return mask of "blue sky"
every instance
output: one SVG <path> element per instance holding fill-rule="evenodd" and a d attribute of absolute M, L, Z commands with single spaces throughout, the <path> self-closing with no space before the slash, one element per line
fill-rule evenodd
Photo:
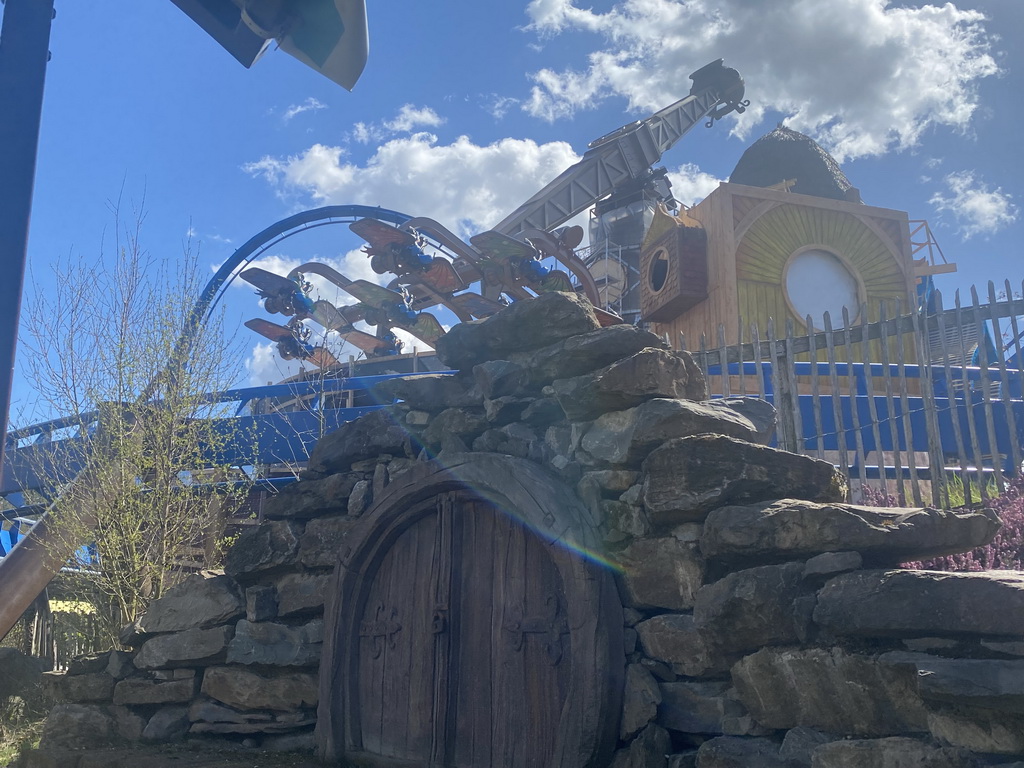
<path fill-rule="evenodd" d="M 948 291 L 991 280 L 1021 283 L 1021 128 L 1024 123 L 1024 52 L 1012 45 L 1024 31 L 1024 4 L 1016 0 L 958 0 L 957 4 L 887 3 L 876 0 L 716 0 L 598 0 L 585 7 L 568 0 L 487 3 L 368 0 L 371 58 L 353 92 L 347 92 L 280 51 L 271 51 L 250 70 L 244 69 L 168 0 L 58 0 L 52 36 L 30 241 L 29 263 L 45 290 L 46 266 L 61 255 L 93 256 L 113 224 L 109 202 L 145 203 L 144 244 L 152 251 L 179 253 L 190 234 L 211 271 L 252 235 L 293 212 L 330 203 L 364 203 L 435 218 L 465 236 L 494 224 L 581 155 L 589 141 L 687 94 L 690 72 L 721 56 L 746 78 L 749 113 L 691 133 L 664 157 L 679 200 L 695 203 L 728 176 L 744 149 L 782 120 L 833 150 L 866 202 L 928 219 L 947 257 L 961 268 L 939 284 Z M 365 267 L 358 240 L 343 226 L 290 239 L 263 266 L 284 269 L 314 258 L 331 260 L 356 278 Z M 238 383 L 274 381 L 289 371 L 254 334 L 238 370 Z M 230 288 L 229 309 L 236 321 L 263 314 L 251 290 Z M 24 409 L 32 394 L 18 382 L 11 413 Z"/>

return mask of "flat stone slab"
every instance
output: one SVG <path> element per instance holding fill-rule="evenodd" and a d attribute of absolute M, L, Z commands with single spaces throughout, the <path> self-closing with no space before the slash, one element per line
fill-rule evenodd
<path fill-rule="evenodd" d="M 271 675 L 265 675 L 235 667 L 210 667 L 205 672 L 202 684 L 202 693 L 237 710 L 262 710 L 287 711 L 303 707 L 308 708 L 315 707 L 318 701 L 317 680 L 315 675 L 304 673 L 291 673 Z"/>
<path fill-rule="evenodd" d="M 344 511 L 348 498 L 357 482 L 363 478 L 361 473 L 340 472 L 321 479 L 305 479 L 301 482 L 288 485 L 275 494 L 269 496 L 264 505 L 264 515 L 268 518 L 313 518 L 327 514 L 335 514 Z"/>
<path fill-rule="evenodd" d="M 453 327 L 435 345 L 437 356 L 442 363 L 456 369 L 469 370 L 476 364 L 495 359 L 508 359 L 511 354 L 547 346 L 570 337 L 600 328 L 600 324 L 589 301 L 575 293 L 544 293 L 533 299 L 518 301 L 485 320 L 460 323 Z"/>
<path fill-rule="evenodd" d="M 144 633 L 176 632 L 199 627 L 208 627 L 222 624 L 243 614 L 245 609 L 243 596 L 238 586 L 232 578 L 212 572 L 205 572 L 186 577 L 181 583 L 171 588 L 158 600 L 154 601 L 138 622 L 140 631 Z"/>
<path fill-rule="evenodd" d="M 596 330 L 567 338 L 559 342 L 543 348 L 512 355 L 513 361 L 527 370 L 529 386 L 539 387 L 559 379 L 575 377 L 597 370 L 648 348 L 667 349 L 668 345 L 657 335 L 630 325 L 619 324 L 600 328 Z"/>
<path fill-rule="evenodd" d="M 846 653 L 840 649 L 793 649 L 765 648 L 740 660 L 732 667 L 732 677 L 740 699 L 757 722 L 767 728 L 782 729 L 804 726 L 840 735 L 887 736 L 927 731 L 927 712 L 917 692 L 917 673 L 910 665 L 886 664 L 873 657 Z"/>
<path fill-rule="evenodd" d="M 894 652 L 881 656 L 882 660 L 891 663 L 905 663 L 914 667 L 918 676 L 918 689 L 922 698 L 929 702 L 977 707 L 1024 715 L 1024 660 L 1014 660 L 944 658 L 914 653 Z"/>
<path fill-rule="evenodd" d="M 135 666 L 140 669 L 163 669 L 190 666 L 203 666 L 223 661 L 234 630 L 228 625 L 206 629 L 195 628 L 175 633 L 159 635 L 148 640 L 143 644 L 134 660 Z"/>
<path fill-rule="evenodd" d="M 908 766 L 926 766 L 930 768 L 961 768 L 972 765 L 971 757 L 961 749 L 946 747 L 935 747 L 920 740 L 906 737 L 890 737 L 881 739 L 839 740 L 818 747 L 813 751 L 811 766 L 834 768 L 904 768 Z"/>
<path fill-rule="evenodd" d="M 714 433 L 754 441 L 758 434 L 756 427 L 750 420 L 730 408 L 711 401 L 698 403 L 684 400 L 657 398 L 630 409 L 607 413 L 596 419 L 581 440 L 581 448 L 595 458 L 613 464 L 638 465 L 656 448 L 668 440 L 706 433 Z"/>
<path fill-rule="evenodd" d="M 482 404 L 481 392 L 473 387 L 473 380 L 447 374 L 433 373 L 388 379 L 376 384 L 372 389 L 384 403 L 390 400 L 401 400 L 410 408 L 432 412 L 437 412 L 450 407 L 461 407 L 478 406 Z"/>
<path fill-rule="evenodd" d="M 310 471 L 324 475 L 349 471 L 353 463 L 368 459 L 375 459 L 381 454 L 390 454 L 394 456 L 415 456 L 416 450 L 412 449 L 408 433 L 399 421 L 397 413 L 389 407 L 362 415 L 353 421 L 343 423 L 338 429 L 323 436 L 316 444 L 309 458 L 308 467 Z"/>
<path fill-rule="evenodd" d="M 793 560 L 836 551 L 857 551 L 870 568 L 967 551 L 990 542 L 1002 524 L 993 510 L 963 513 L 930 508 L 890 509 L 835 503 L 814 503 L 799 496 L 757 504 L 729 506 L 714 510 L 706 519 L 701 545 L 705 557 L 722 561 L 765 562 Z"/>
<path fill-rule="evenodd" d="M 584 376 L 556 380 L 551 384 L 555 394 L 568 419 L 577 421 L 595 418 L 603 413 L 634 407 L 647 400 L 657 398 L 684 399 L 698 401 L 707 399 L 706 384 L 702 373 L 688 353 L 649 348 Z"/>
<path fill-rule="evenodd" d="M 813 616 L 816 623 L 839 635 L 878 637 L 907 637 L 1024 636 L 1024 573 L 1015 571 L 995 571 L 956 573 L 932 571 L 894 570 L 871 570 L 843 574 L 829 580 L 819 593 Z"/>
<path fill-rule="evenodd" d="M 824 502 L 846 500 L 847 482 L 830 463 L 756 444 L 750 434 L 743 439 L 716 434 L 701 434 L 668 441 L 650 453 L 643 463 L 644 480 L 643 502 L 655 525 L 702 520 L 712 509 L 726 505 L 742 505 L 787 497 Z"/>
<path fill-rule="evenodd" d="M 271 622 L 250 622 L 243 619 L 237 623 L 234 636 L 228 647 L 226 659 L 229 664 L 280 666 L 311 666 L 319 663 L 321 655 L 323 624 L 322 619 L 316 619 L 298 628 Z"/>
<path fill-rule="evenodd" d="M 941 742 L 983 753 L 991 753 L 1018 756 L 1024 752 L 1024 717 L 1004 712 L 972 708 L 966 711 L 953 710 L 929 713 L 928 720 L 929 729 L 933 737 Z"/>

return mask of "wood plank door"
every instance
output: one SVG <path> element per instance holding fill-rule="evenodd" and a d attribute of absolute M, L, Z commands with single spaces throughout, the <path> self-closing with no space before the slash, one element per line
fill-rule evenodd
<path fill-rule="evenodd" d="M 550 764 L 568 686 L 571 651 L 564 592 L 558 572 L 542 541 L 512 516 L 483 501 L 464 494 L 455 494 L 453 532 L 457 560 L 453 566 L 451 639 L 448 722 L 445 738 L 445 765 L 467 768 L 501 765 L 510 768 L 538 768 Z"/>
<path fill-rule="evenodd" d="M 621 710 L 623 656 L 621 607 L 611 574 L 579 554 L 596 545 L 586 509 L 572 493 L 527 462 L 503 456 L 473 455 L 455 459 L 450 466 L 425 464 L 402 485 L 396 485 L 368 511 L 342 551 L 334 588 L 327 601 L 317 737 L 321 758 L 368 766 L 435 766 L 439 768 L 583 768 L 609 759 Z"/>
<path fill-rule="evenodd" d="M 566 691 L 571 652 L 561 579 L 542 542 L 516 520 L 464 492 L 438 496 L 431 511 L 406 527 L 383 557 L 370 584 L 359 627 L 358 709 L 361 750 L 379 757 L 428 765 L 470 768 L 499 765 L 509 768 L 539 768 L 548 764 L 553 751 Z"/>
<path fill-rule="evenodd" d="M 432 513 L 421 517 L 406 528 L 383 557 L 370 584 L 358 629 L 358 663 L 356 709 L 361 747 L 369 754 L 427 765 L 430 761 L 434 742 L 435 649 L 438 639 L 432 620 L 435 602 L 435 584 L 431 579 L 443 557 L 439 515 Z"/>

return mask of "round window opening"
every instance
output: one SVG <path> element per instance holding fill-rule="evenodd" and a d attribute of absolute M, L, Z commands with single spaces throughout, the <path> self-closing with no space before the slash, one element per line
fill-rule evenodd
<path fill-rule="evenodd" d="M 667 280 L 669 264 L 667 251 L 663 248 L 657 250 L 654 254 L 651 261 L 648 272 L 648 280 L 650 289 L 656 293 L 663 289 Z"/>
<path fill-rule="evenodd" d="M 836 255 L 821 249 L 810 249 L 792 256 L 788 262 L 785 274 L 785 291 L 791 307 L 803 322 L 809 314 L 817 331 L 824 329 L 823 315 L 828 312 L 833 328 L 843 327 L 843 308 L 847 309 L 851 321 L 857 316 L 861 302 L 858 280 L 848 267 Z"/>

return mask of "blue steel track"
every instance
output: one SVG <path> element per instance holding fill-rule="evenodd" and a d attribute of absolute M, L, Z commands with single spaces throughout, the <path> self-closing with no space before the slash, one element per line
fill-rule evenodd
<path fill-rule="evenodd" d="M 371 393 L 374 384 L 389 376 L 366 376 L 357 378 L 283 384 L 239 389 L 207 395 L 210 405 L 236 404 L 234 417 L 214 419 L 225 435 L 245 435 L 244 439 L 230 439 L 217 451 L 210 450 L 203 455 L 209 466 L 295 465 L 305 462 L 318 437 L 345 422 L 382 406 L 378 403 L 348 408 L 328 408 L 324 396 L 341 390 Z M 85 442 L 97 419 L 96 412 L 62 417 L 8 432 L 0 495 L 11 507 L 0 512 L 0 557 L 4 556 L 34 521 L 29 516 L 43 512 L 41 505 L 27 505 L 26 493 L 35 492 L 44 499 L 51 499 L 60 485 L 82 468 Z M 278 221 L 250 238 L 229 257 L 205 286 L 190 314 L 185 330 L 177 342 L 172 359 L 188 359 L 195 329 L 210 316 L 228 285 L 246 265 L 283 240 L 312 228 L 370 217 L 400 226 L 412 217 L 393 210 L 361 205 L 335 205 L 304 211 Z M 305 399 L 301 410 L 260 414 L 246 411 L 250 402 L 278 398 Z M 142 399 L 149 399 L 160 374 L 143 392 Z"/>

